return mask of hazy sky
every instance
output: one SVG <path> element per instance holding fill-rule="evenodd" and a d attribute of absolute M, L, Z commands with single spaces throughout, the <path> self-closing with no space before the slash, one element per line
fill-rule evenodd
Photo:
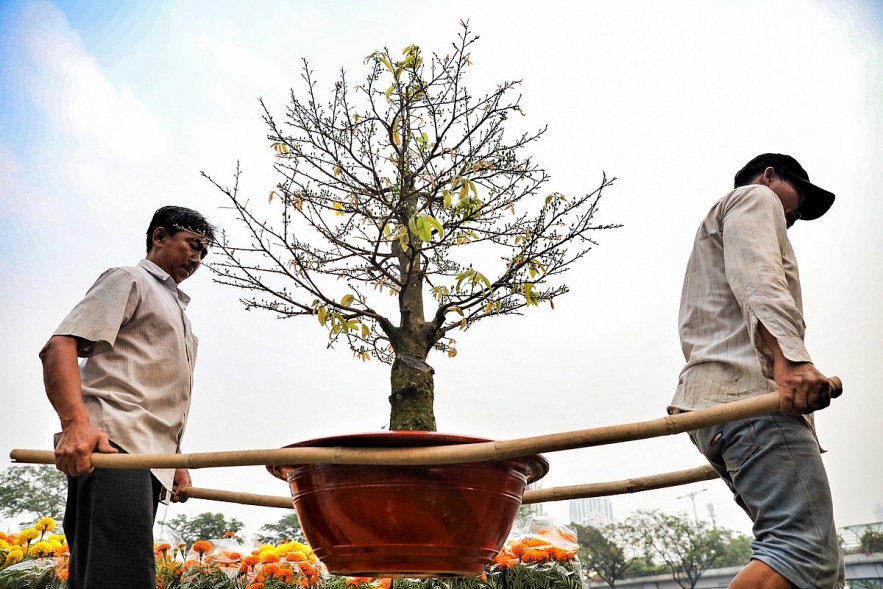
<path fill-rule="evenodd" d="M 301 93 L 301 57 L 310 61 L 322 97 L 328 98 L 341 67 L 353 86 L 365 78 L 364 56 L 385 46 L 396 52 L 415 42 L 427 51 L 447 52 L 464 18 L 480 36 L 466 81 L 477 93 L 507 79 L 522 79 L 524 119 L 515 124 L 550 130 L 530 152 L 553 176 L 547 189 L 575 195 L 595 189 L 603 172 L 618 179 L 603 198 L 597 221 L 625 226 L 596 236 L 599 244 L 566 278 L 573 292 L 524 316 L 485 321 L 458 338 L 456 359 L 433 354 L 440 431 L 506 439 L 650 419 L 664 415 L 683 362 L 676 329 L 680 285 L 695 230 L 710 206 L 731 188 L 734 172 L 759 152 L 775 151 L 795 155 L 816 183 L 838 194 L 834 208 L 819 221 L 798 223 L 789 233 L 801 265 L 809 350 L 820 371 L 843 378 L 846 394 L 816 417 L 840 526 L 874 522 L 874 506 L 883 503 L 882 398 L 877 377 L 883 330 L 880 218 L 883 214 L 883 6 L 879 2 L 786 0 L 696 1 L 486 2 L 127 2 L 123 8 L 100 2 L 9 1 L 0 4 L 0 308 L 3 408 L 0 412 L 0 469 L 12 448 L 48 448 L 58 420 L 45 397 L 37 351 L 105 267 L 134 264 L 144 256 L 144 232 L 153 210 L 168 203 L 197 208 L 222 227 L 235 227 L 222 195 L 199 175 L 204 170 L 226 184 L 240 160 L 243 193 L 263 203 L 276 181 L 257 98 L 262 96 L 281 119 L 290 87 Z M 356 361 L 344 347 L 326 351 L 326 334 L 310 319 L 279 321 L 269 314 L 243 311 L 236 292 L 202 270 L 182 286 L 193 299 L 188 312 L 201 343 L 185 452 L 269 448 L 326 435 L 378 430 L 388 421 L 388 366 Z M 545 487 L 607 481 L 699 466 L 705 463 L 684 434 L 675 437 L 551 454 Z M 718 524 L 748 533 L 750 524 L 719 480 L 611 499 L 618 519 L 641 507 L 693 514 L 689 493 L 694 493 L 699 517 L 708 519 L 711 504 Z M 194 485 L 284 496 L 288 488 L 260 467 L 193 471 Z M 168 508 L 168 517 L 221 511 L 246 523 L 250 532 L 285 515 L 279 510 L 195 501 Z M 567 503 L 548 504 L 552 514 L 567 520 Z"/>

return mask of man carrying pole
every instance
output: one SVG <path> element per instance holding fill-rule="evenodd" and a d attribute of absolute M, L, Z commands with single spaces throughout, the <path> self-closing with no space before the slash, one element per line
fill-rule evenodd
<path fill-rule="evenodd" d="M 801 292 L 796 260 L 786 232 L 797 220 L 819 219 L 832 206 L 835 195 L 810 183 L 807 173 L 792 156 L 768 153 L 755 157 L 735 175 L 735 189 L 716 202 L 697 231 L 684 282 L 679 317 L 679 331 L 686 362 L 668 413 L 691 411 L 778 390 L 780 412 L 689 432 L 692 440 L 731 489 L 735 500 L 753 520 L 752 560 L 733 580 L 729 588 L 773 588 L 828 589 L 843 585 L 843 562 L 834 525 L 831 495 L 810 412 L 827 407 L 832 397 L 828 379 L 815 368 L 805 347 Z"/>
<path fill-rule="evenodd" d="M 60 420 L 62 429 L 55 444 L 55 465 L 68 476 L 68 494 L 63 526 L 71 551 L 69 589 L 154 589 L 156 584 L 152 529 L 161 491 L 173 501 L 183 501 L 191 480 L 187 469 L 93 469 L 91 453 L 178 453 L 189 410 L 197 342 L 184 311 L 190 299 L 177 286 L 196 271 L 214 239 L 214 229 L 201 214 L 186 208 L 168 206 L 156 211 L 146 233 L 147 256 L 136 266 L 106 270 L 66 318 L 40 352 L 47 395 Z M 78 367 L 78 356 L 86 360 Z"/>

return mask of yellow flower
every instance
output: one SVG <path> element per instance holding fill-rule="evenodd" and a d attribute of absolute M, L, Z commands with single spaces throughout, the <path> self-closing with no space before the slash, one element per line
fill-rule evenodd
<path fill-rule="evenodd" d="M 15 564 L 19 562 L 23 559 L 23 552 L 19 549 L 15 549 L 8 554 L 5 560 L 5 565 L 10 565 Z"/>
<path fill-rule="evenodd" d="M 50 517 L 43 517 L 35 524 L 35 528 L 39 531 L 52 531 L 56 528 L 56 523 L 54 519 Z"/>
<path fill-rule="evenodd" d="M 34 544 L 28 551 L 29 555 L 39 558 L 53 555 L 54 551 L 52 546 L 49 542 L 45 541 L 39 541 Z"/>
<path fill-rule="evenodd" d="M 0 548 L 7 548 L 9 547 L 9 543 L 3 538 L 0 538 Z"/>
<path fill-rule="evenodd" d="M 18 535 L 16 544 L 20 545 L 26 545 L 32 540 L 40 536 L 40 532 L 34 528 L 28 528 L 21 531 Z"/>

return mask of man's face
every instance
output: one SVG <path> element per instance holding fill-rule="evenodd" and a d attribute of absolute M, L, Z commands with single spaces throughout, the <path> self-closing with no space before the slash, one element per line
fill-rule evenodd
<path fill-rule="evenodd" d="M 797 187 L 791 181 L 776 174 L 773 168 L 769 167 L 751 183 L 765 185 L 777 195 L 783 206 L 787 227 L 790 228 L 800 217 L 799 209 L 803 201 L 803 196 Z"/>
<path fill-rule="evenodd" d="M 199 268 L 202 258 L 206 255 L 208 246 L 207 240 L 199 235 L 188 230 L 180 230 L 171 235 L 163 228 L 158 228 L 154 233 L 153 247 L 147 258 L 152 261 L 169 274 L 177 285 L 189 277 Z"/>
<path fill-rule="evenodd" d="M 769 187 L 779 198 L 782 203 L 786 219 L 787 228 L 790 228 L 800 217 L 799 208 L 803 201 L 803 196 L 793 183 L 789 180 L 781 178 L 777 176 L 771 183 Z"/>

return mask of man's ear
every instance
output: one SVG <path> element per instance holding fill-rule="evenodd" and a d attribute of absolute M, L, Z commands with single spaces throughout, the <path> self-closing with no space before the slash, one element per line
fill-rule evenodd
<path fill-rule="evenodd" d="M 769 186 L 772 181 L 776 176 L 775 168 L 771 167 L 767 167 L 763 172 L 761 176 L 761 181 L 765 186 Z"/>
<path fill-rule="evenodd" d="M 152 235 L 152 241 L 153 245 L 151 249 L 152 249 L 158 245 L 161 247 L 164 239 L 168 237 L 168 233 L 165 228 L 160 226 L 155 229 Z"/>

